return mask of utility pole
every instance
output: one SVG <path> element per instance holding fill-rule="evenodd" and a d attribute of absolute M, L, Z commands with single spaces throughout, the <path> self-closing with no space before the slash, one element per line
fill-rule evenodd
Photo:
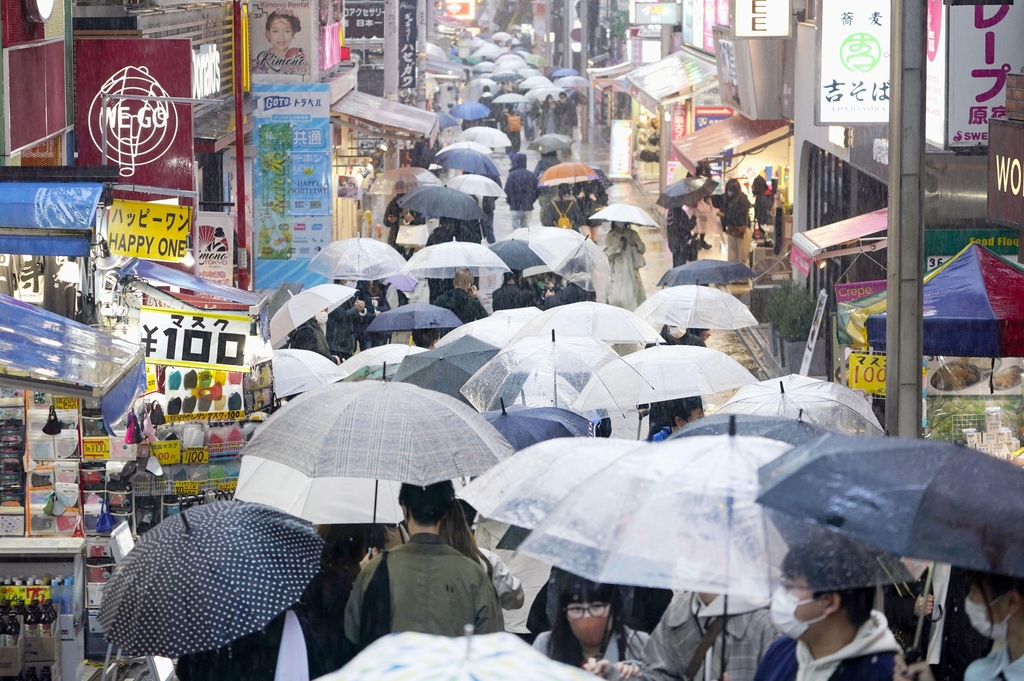
<path fill-rule="evenodd" d="M 385 0 L 384 5 L 385 10 L 384 63 L 384 98 L 397 102 L 399 86 L 399 35 L 398 31 L 399 13 L 399 0 Z M 397 145 L 393 139 L 386 142 L 388 149 L 383 153 L 384 170 L 398 169 L 398 156 Z"/>
<path fill-rule="evenodd" d="M 593 36 L 589 36 L 589 13 L 595 9 L 589 5 L 591 0 L 580 0 L 580 20 L 581 24 L 580 41 L 580 77 L 586 77 L 589 49 L 589 43 Z M 581 124 L 581 141 L 586 144 L 589 140 L 590 112 L 589 105 L 583 113 Z M 588 102 L 593 97 L 588 92 Z"/>
<path fill-rule="evenodd" d="M 892 0 L 891 49 L 888 240 L 887 256 L 888 284 L 886 349 L 887 353 L 886 400 L 886 425 L 889 435 L 912 438 L 920 437 L 922 416 L 924 227 L 923 195 L 925 132 L 927 3 L 917 0 Z"/>
<path fill-rule="evenodd" d="M 563 37 L 564 45 L 562 66 L 565 68 L 572 68 L 572 39 L 571 35 L 573 22 L 573 6 L 574 0 L 564 0 L 563 27 Z"/>

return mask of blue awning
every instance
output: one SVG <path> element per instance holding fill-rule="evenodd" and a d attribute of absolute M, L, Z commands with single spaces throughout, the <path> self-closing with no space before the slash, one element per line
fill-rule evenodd
<path fill-rule="evenodd" d="M 4 234 L 5 230 L 0 227 L 0 253 L 21 255 L 50 256 L 87 257 L 90 251 L 91 235 L 79 236 L 69 236 L 50 234 L 43 230 L 36 234 L 26 235 L 22 229 L 20 234 L 14 235 Z"/>
<path fill-rule="evenodd" d="M 53 183 L 5 182 L 0 184 L 0 203 L 4 208 L 0 223 L 5 228 L 44 229 L 86 231 L 91 230 L 96 214 L 97 207 L 103 191 L 103 185 L 96 183 Z"/>

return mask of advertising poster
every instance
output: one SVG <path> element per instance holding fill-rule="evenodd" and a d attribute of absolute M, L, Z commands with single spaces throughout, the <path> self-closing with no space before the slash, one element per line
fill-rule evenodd
<path fill-rule="evenodd" d="M 234 286 L 233 266 L 234 252 L 235 218 L 231 214 L 211 212 L 199 212 L 196 217 L 193 243 L 195 248 L 196 273 L 203 278 L 227 286 Z"/>
<path fill-rule="evenodd" d="M 614 178 L 631 178 L 632 144 L 632 120 L 613 120 L 611 134 L 611 156 L 608 176 Z"/>
<path fill-rule="evenodd" d="M 185 259 L 188 251 L 187 241 L 192 225 L 192 207 L 145 202 L 114 200 L 108 211 L 108 243 L 112 255 L 160 261 L 179 262 Z"/>
<path fill-rule="evenodd" d="M 317 58 L 317 34 L 320 29 L 312 0 L 262 1 L 250 2 L 250 15 L 249 19 L 250 35 L 251 70 L 255 82 L 261 80 L 260 76 L 280 76 L 286 78 L 270 78 L 262 80 L 300 80 L 313 75 L 311 63 Z"/>
<path fill-rule="evenodd" d="M 344 3 L 344 11 L 343 18 L 345 39 L 349 41 L 357 40 L 383 40 L 384 36 L 385 13 L 383 0 L 355 0 Z"/>
<path fill-rule="evenodd" d="M 947 10 L 942 0 L 928 0 L 928 13 L 926 79 L 926 101 L 925 128 L 927 141 L 941 148 L 945 147 L 947 52 L 947 43 L 948 25 Z"/>
<path fill-rule="evenodd" d="M 864 0 L 853 6 L 842 0 L 822 0 L 820 44 L 820 78 L 817 109 L 820 125 L 887 123 L 889 119 L 890 39 L 890 3 L 886 0 Z"/>

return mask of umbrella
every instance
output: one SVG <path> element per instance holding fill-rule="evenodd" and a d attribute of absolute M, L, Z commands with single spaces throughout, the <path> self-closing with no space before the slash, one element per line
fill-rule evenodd
<path fill-rule="evenodd" d="M 426 53 L 429 58 L 441 61 L 447 61 L 448 55 L 445 50 L 435 43 L 426 43 Z"/>
<path fill-rule="evenodd" d="M 505 93 L 495 98 L 492 103 L 501 104 L 527 103 L 529 100 L 521 95 L 513 93 Z M 516 82 L 522 79 L 522 76 L 513 71 L 507 71 L 498 73 L 492 74 L 492 80 L 499 83 L 512 82 Z"/>
<path fill-rule="evenodd" d="M 493 44 L 485 43 L 470 56 L 484 59 L 492 59 L 505 53 L 505 49 Z"/>
<path fill-rule="evenodd" d="M 520 450 L 468 484 L 457 494 L 484 517 L 531 530 L 541 524 L 562 501 L 591 477 L 627 453 L 650 451 L 651 444 L 630 440 L 610 438 L 561 438 L 542 442 Z"/>
<path fill-rule="evenodd" d="M 562 88 L 551 85 L 539 85 L 528 90 L 526 95 L 528 99 L 540 102 L 544 100 L 549 96 L 556 99 L 565 92 Z"/>
<path fill-rule="evenodd" d="M 832 432 L 818 425 L 798 419 L 737 414 L 715 414 L 695 420 L 674 433 L 670 439 L 684 437 L 728 434 L 732 423 L 736 434 L 763 437 L 797 446 L 804 444 Z"/>
<path fill-rule="evenodd" d="M 549 338 L 554 331 L 559 338 L 576 337 L 588 337 L 598 339 L 610 344 L 645 344 L 664 342 L 651 326 L 629 311 L 615 306 L 594 302 L 580 302 L 553 308 L 543 312 L 524 326 L 513 340 L 535 336 Z"/>
<path fill-rule="evenodd" d="M 319 570 L 323 542 L 312 525 L 264 505 L 239 502 L 217 502 L 197 506 L 168 517 L 140 538 L 138 543 L 118 566 L 104 587 L 99 616 L 106 640 L 130 654 L 172 657 L 213 650 L 260 629 L 299 600 L 307 586 Z"/>
<path fill-rule="evenodd" d="M 473 79 L 464 87 L 461 94 L 463 101 L 479 100 L 483 96 L 485 87 L 492 94 L 500 89 L 499 83 L 485 76 Z M 483 116 L 479 118 L 486 118 L 489 116 Z M 480 104 L 486 105 L 482 101 Z"/>
<path fill-rule="evenodd" d="M 272 369 L 274 380 L 274 392 L 279 398 L 305 392 L 340 380 L 346 375 L 337 364 L 317 353 L 305 350 L 284 349 L 274 351 L 272 361 Z"/>
<path fill-rule="evenodd" d="M 704 259 L 690 262 L 668 270 L 658 282 L 658 286 L 675 286 L 720 283 L 726 283 L 753 278 L 756 274 L 742 263 L 709 259 Z"/>
<path fill-rule="evenodd" d="M 718 183 L 710 178 L 691 177 L 683 179 L 668 186 L 658 199 L 657 205 L 666 208 L 674 208 L 684 206 L 694 207 L 701 199 L 711 196 Z"/>
<path fill-rule="evenodd" d="M 431 217 L 445 217 L 460 220 L 482 220 L 487 218 L 475 200 L 460 192 L 446 187 L 427 187 L 405 195 L 398 202 L 400 207 Z M 459 153 L 474 153 L 461 149 Z"/>
<path fill-rule="evenodd" d="M 802 418 L 839 432 L 869 435 L 882 435 L 882 429 L 866 398 L 839 384 L 796 375 L 789 375 L 778 379 L 772 379 L 741 388 L 718 412 L 725 414 L 744 414 L 798 418 Z"/>
<path fill-rule="evenodd" d="M 465 149 L 471 150 L 484 155 L 489 155 L 492 150 L 488 147 L 475 141 L 461 141 L 446 145 L 442 151 Z"/>
<path fill-rule="evenodd" d="M 543 76 L 532 76 L 525 79 L 519 83 L 518 87 L 522 90 L 528 90 L 536 87 L 545 86 L 550 86 L 553 84 L 551 80 Z"/>
<path fill-rule="evenodd" d="M 436 155 L 435 161 L 443 167 L 486 176 L 496 181 L 500 181 L 500 173 L 492 160 L 486 155 L 467 149 L 457 149 L 453 150 L 443 150 Z"/>
<path fill-rule="evenodd" d="M 461 325 L 459 318 L 449 310 L 425 303 L 415 303 L 402 306 L 377 315 L 367 328 L 368 332 L 376 333 L 385 332 L 409 331 L 419 329 L 450 329 Z"/>
<path fill-rule="evenodd" d="M 510 410 L 492 411 L 486 412 L 482 415 L 494 426 L 517 451 L 546 440 L 569 437 L 585 437 L 591 435 L 592 423 L 586 418 L 569 410 L 550 407 L 526 408 L 519 407 Z"/>
<path fill-rule="evenodd" d="M 475 338 L 496 347 L 503 347 L 509 343 L 514 335 L 532 318 L 542 313 L 535 307 L 498 311 L 486 318 L 463 325 L 449 332 L 436 343 L 436 347 L 441 347 L 467 336 Z"/>
<path fill-rule="evenodd" d="M 548 64 L 548 60 L 541 55 L 531 54 L 524 59 L 529 64 L 533 66 L 546 67 Z"/>
<path fill-rule="evenodd" d="M 486 61 L 481 61 L 481 62 L 473 66 L 472 71 L 473 74 L 478 74 L 489 73 L 493 71 L 496 65 L 492 62 Z"/>
<path fill-rule="evenodd" d="M 531 249 L 537 253 L 548 267 L 553 268 L 559 265 L 575 252 L 580 245 L 587 239 L 574 230 L 549 227 L 523 229 L 522 237 L 528 238 Z M 520 238 L 519 229 L 511 235 L 515 238 Z"/>
<path fill-rule="evenodd" d="M 574 283 L 589 291 L 595 292 L 598 300 L 603 300 L 605 291 L 610 275 L 610 266 L 607 256 L 602 249 L 589 239 L 584 239 L 562 262 L 551 268 L 555 273 L 564 278 L 567 282 Z"/>
<path fill-rule="evenodd" d="M 542 75 L 538 69 L 534 68 L 519 68 L 518 72 L 524 79 L 530 77 L 535 76 Z"/>
<path fill-rule="evenodd" d="M 366 367 L 379 367 L 386 364 L 398 367 L 406 356 L 425 352 L 426 349 L 403 343 L 388 343 L 363 350 L 343 362 L 339 367 L 345 377 L 349 376 Z M 399 310 L 411 306 L 402 306 Z"/>
<path fill-rule="evenodd" d="M 977 451 L 949 443 L 889 437 L 869 440 L 841 435 L 826 435 L 791 451 L 761 471 L 761 491 L 757 500 L 768 507 L 830 528 L 896 554 L 950 563 L 959 567 L 1024 578 L 1024 515 L 1019 508 L 1024 497 L 1024 473 L 1018 467 Z"/>
<path fill-rule="evenodd" d="M 526 61 L 522 55 L 510 52 L 501 55 L 496 58 L 495 63 L 500 66 L 507 64 L 526 66 Z"/>
<path fill-rule="evenodd" d="M 611 222 L 621 222 L 629 224 L 653 226 L 658 227 L 657 221 L 641 208 L 632 205 L 615 203 L 608 206 L 590 216 L 591 220 L 599 220 Z"/>
<path fill-rule="evenodd" d="M 375 179 L 369 191 L 370 195 L 389 195 L 405 193 L 425 186 L 440 186 L 442 182 L 434 175 L 423 168 L 399 168 L 382 173 Z"/>
<path fill-rule="evenodd" d="M 573 141 L 572 137 L 558 134 L 552 133 L 539 136 L 530 143 L 528 148 L 543 153 L 557 152 L 571 148 Z"/>
<path fill-rule="evenodd" d="M 731 295 L 726 292 L 704 286 L 689 285 L 667 288 L 652 295 L 636 309 L 635 313 L 656 328 L 666 325 L 684 328 L 692 328 L 730 330 L 758 325 L 748 308 Z"/>
<path fill-rule="evenodd" d="M 564 88 L 587 88 L 591 87 L 591 83 L 585 78 L 577 76 L 570 76 L 566 77 L 559 77 L 554 81 L 554 85 Z"/>
<path fill-rule="evenodd" d="M 355 281 L 366 280 L 370 281 L 383 279 L 400 273 L 406 261 L 395 249 L 386 243 L 374 239 L 357 237 L 333 242 L 316 255 L 307 267 L 309 271 L 324 275 L 328 278 Z"/>
<path fill-rule="evenodd" d="M 357 370 L 343 379 L 343 382 L 379 381 L 392 380 L 397 372 L 400 365 L 387 363 L 370 366 L 365 366 Z"/>
<path fill-rule="evenodd" d="M 499 257 L 488 248 L 478 243 L 452 241 L 426 247 L 417 252 L 407 263 L 405 273 L 413 276 L 429 278 L 452 278 L 459 269 L 468 269 L 476 275 L 486 271 L 506 272 L 510 270 Z M 450 190 L 467 200 L 471 200 L 467 195 Z"/>
<path fill-rule="evenodd" d="M 464 102 L 452 108 L 449 112 L 451 116 L 464 120 L 474 120 L 483 119 L 489 117 L 491 112 L 488 106 L 476 102 Z"/>
<path fill-rule="evenodd" d="M 494 128 L 478 126 L 469 128 L 463 131 L 458 137 L 459 141 L 470 141 L 478 143 L 488 147 L 497 149 L 511 146 L 512 143 L 506 134 Z"/>
<path fill-rule="evenodd" d="M 459 121 L 453 116 L 448 113 L 442 112 L 437 112 L 438 120 L 438 129 L 441 130 L 460 126 Z"/>
<path fill-rule="evenodd" d="M 581 163 L 571 162 L 564 162 L 551 167 L 544 171 L 539 179 L 539 184 L 546 186 L 556 186 L 562 184 L 573 184 L 596 180 L 600 178 L 590 166 Z"/>
<path fill-rule="evenodd" d="M 560 68 L 553 71 L 550 75 L 553 78 L 572 77 L 576 77 L 580 76 L 579 71 L 571 68 Z"/>
<path fill-rule="evenodd" d="M 500 633 L 458 639 L 417 633 L 406 632 L 380 638 L 340 670 L 323 677 L 318 681 L 421 681 L 442 679 L 484 681 L 519 681 L 523 679 L 535 679 L 547 681 L 593 681 L 593 676 L 586 672 L 551 660 L 512 634 Z"/>
<path fill-rule="evenodd" d="M 540 257 L 530 248 L 528 240 L 514 239 L 504 239 L 496 242 L 489 247 L 510 269 L 522 271 L 531 267 L 543 266 L 544 264 Z"/>
<path fill-rule="evenodd" d="M 500 31 L 493 34 L 491 38 L 495 43 L 504 42 L 511 42 L 512 37 L 509 33 Z"/>
<path fill-rule="evenodd" d="M 284 302 L 270 321 L 271 341 L 273 346 L 277 346 L 284 342 L 290 333 L 303 323 L 311 319 L 318 313 L 325 310 L 329 311 L 335 309 L 356 294 L 356 289 L 334 284 L 322 284 L 303 291 Z"/>
<path fill-rule="evenodd" d="M 395 381 L 410 383 L 419 387 L 443 393 L 460 400 L 466 401 L 459 391 L 468 379 L 498 352 L 498 348 L 468 336 L 438 348 L 406 358 L 394 377 Z"/>
<path fill-rule="evenodd" d="M 728 355 L 713 349 L 691 346 L 657 346 L 626 355 L 622 364 L 610 364 L 602 369 L 597 378 L 617 396 L 625 396 L 637 405 L 716 393 L 756 383 L 757 379 L 745 368 Z M 578 408 L 591 409 L 614 407 L 601 399 L 605 394 L 605 390 L 597 390 L 594 396 L 585 387 L 577 404 Z"/>
<path fill-rule="evenodd" d="M 485 419 L 464 404 L 444 394 L 397 382 L 363 382 L 347 384 L 336 384 L 306 393 L 290 402 L 267 420 L 243 451 L 243 457 L 256 456 L 294 468 L 308 478 L 364 478 L 427 485 L 444 480 L 481 474 L 510 454 L 512 448 Z"/>
<path fill-rule="evenodd" d="M 456 177 L 449 181 L 447 186 L 451 188 L 472 196 L 503 198 L 506 196 L 501 186 L 483 175 L 464 174 Z"/>

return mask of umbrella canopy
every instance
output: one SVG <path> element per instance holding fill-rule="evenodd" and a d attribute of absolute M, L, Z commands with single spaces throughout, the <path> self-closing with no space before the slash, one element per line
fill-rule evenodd
<path fill-rule="evenodd" d="M 486 118 L 491 115 L 490 108 L 477 102 L 471 101 L 458 104 L 449 111 L 450 115 L 456 118 L 464 120 L 477 120 Z"/>
<path fill-rule="evenodd" d="M 466 336 L 453 342 L 432 350 L 408 357 L 402 363 L 393 380 L 412 384 L 427 389 L 443 393 L 460 400 L 466 401 L 459 391 L 472 375 L 497 354 L 499 348 L 480 341 L 470 336 Z"/>
<path fill-rule="evenodd" d="M 429 58 L 447 62 L 448 56 L 445 50 L 435 43 L 426 43 L 426 53 Z"/>
<path fill-rule="evenodd" d="M 546 186 L 556 186 L 562 184 L 570 184 L 598 180 L 600 176 L 589 166 L 581 163 L 571 162 L 557 164 L 544 171 L 539 179 L 539 184 Z"/>
<path fill-rule="evenodd" d="M 463 325 L 449 332 L 436 343 L 437 348 L 454 342 L 460 338 L 469 336 L 496 347 L 503 347 L 509 343 L 514 335 L 531 319 L 541 314 L 541 311 L 534 307 L 498 311 L 486 318 Z"/>
<path fill-rule="evenodd" d="M 592 302 L 580 302 L 553 308 L 543 312 L 525 325 L 513 340 L 534 336 L 544 337 L 549 339 L 554 331 L 558 338 L 577 337 L 589 337 L 604 341 L 609 344 L 625 344 L 634 343 L 643 345 L 664 342 L 651 326 L 628 310 L 607 304 Z"/>
<path fill-rule="evenodd" d="M 307 269 L 331 279 L 339 279 L 348 281 L 375 280 L 385 279 L 400 273 L 406 261 L 395 249 L 386 243 L 373 239 L 359 237 L 332 242 L 312 259 Z"/>
<path fill-rule="evenodd" d="M 571 137 L 553 133 L 538 136 L 529 144 L 528 148 L 543 153 L 550 153 L 570 149 L 574 140 Z"/>
<path fill-rule="evenodd" d="M 468 149 L 455 149 L 451 150 L 443 150 L 436 155 L 435 161 L 443 167 L 486 176 L 496 181 L 500 181 L 500 173 L 493 161 L 487 155 Z"/>
<path fill-rule="evenodd" d="M 341 380 L 346 375 L 338 365 L 318 353 L 304 350 L 283 349 L 274 351 L 272 361 L 274 384 L 274 393 L 280 398 L 308 391 Z"/>
<path fill-rule="evenodd" d="M 869 404 L 865 398 L 842 385 L 797 375 L 789 375 L 778 379 L 772 379 L 741 388 L 718 412 L 724 414 L 747 414 L 805 419 L 839 432 L 868 435 L 883 435 L 882 429 Z"/>
<path fill-rule="evenodd" d="M 461 141 L 446 145 L 442 151 L 464 149 L 471 150 L 484 155 L 487 155 L 491 153 L 491 149 L 485 145 L 472 141 Z"/>
<path fill-rule="evenodd" d="M 466 174 L 462 174 L 450 180 L 446 186 L 472 196 L 504 198 L 505 194 L 501 186 L 489 178 L 481 175 Z"/>
<path fill-rule="evenodd" d="M 522 90 L 528 90 L 536 87 L 552 85 L 552 81 L 544 76 L 532 76 L 521 81 L 518 87 Z"/>
<path fill-rule="evenodd" d="M 757 321 L 746 306 L 726 292 L 704 286 L 676 286 L 659 291 L 651 296 L 636 309 L 635 313 L 657 329 L 665 325 L 686 328 L 730 330 L 758 325 Z"/>
<path fill-rule="evenodd" d="M 244 456 L 255 456 L 289 466 L 309 478 L 364 478 L 427 485 L 444 480 L 481 474 L 510 454 L 512 448 L 485 419 L 465 405 L 449 396 L 405 383 L 389 382 L 362 382 L 349 384 L 336 384 L 309 392 L 293 400 L 269 418 L 242 452 Z"/>
<path fill-rule="evenodd" d="M 427 349 L 403 343 L 390 343 L 369 348 L 358 353 L 343 362 L 339 367 L 344 376 L 350 376 L 362 369 L 368 367 L 380 367 L 386 364 L 397 368 L 407 356 L 422 353 Z"/>
<path fill-rule="evenodd" d="M 486 217 L 477 202 L 463 193 L 447 187 L 427 187 L 405 195 L 398 202 L 400 207 L 431 217 L 446 217 L 458 220 L 482 220 Z M 474 153 L 462 149 L 459 153 Z"/>
<path fill-rule="evenodd" d="M 728 355 L 713 349 L 693 346 L 657 346 L 626 355 L 622 364 L 610 364 L 599 371 L 599 378 L 616 396 L 623 395 L 637 405 L 721 392 L 756 383 L 757 379 L 745 368 Z M 600 389 L 592 396 L 588 386 L 582 392 L 577 407 L 593 409 L 614 407 L 604 402 L 605 391 Z"/>
<path fill-rule="evenodd" d="M 512 143 L 506 134 L 494 128 L 478 126 L 466 129 L 457 137 L 461 141 L 472 141 L 481 144 L 490 148 L 499 149 L 510 146 Z"/>
<path fill-rule="evenodd" d="M 529 239 L 530 248 L 537 253 L 547 266 L 553 269 L 561 264 L 571 256 L 587 238 L 575 230 L 550 227 L 523 229 L 522 236 Z M 520 238 L 520 229 L 513 232 L 512 238 Z"/>
<path fill-rule="evenodd" d="M 642 225 L 658 227 L 659 223 L 645 211 L 637 206 L 615 203 L 608 206 L 590 216 L 591 220 L 599 220 L 611 222 L 620 222 L 637 225 Z"/>
<path fill-rule="evenodd" d="M 548 60 L 541 55 L 535 54 L 531 54 L 525 58 L 525 61 L 532 66 L 541 67 L 546 67 L 548 64 Z"/>
<path fill-rule="evenodd" d="M 318 313 L 325 310 L 330 311 L 336 308 L 356 294 L 356 289 L 334 284 L 321 284 L 301 292 L 284 302 L 272 318 L 270 324 L 272 345 L 277 346 L 285 341 L 288 335 L 303 323 L 311 319 Z"/>
<path fill-rule="evenodd" d="M 540 85 L 532 88 L 528 91 L 526 96 L 531 100 L 535 100 L 539 102 L 544 100 L 550 96 L 555 99 L 565 92 L 562 88 L 552 85 Z"/>
<path fill-rule="evenodd" d="M 694 207 L 701 199 L 711 196 L 718 185 L 716 181 L 709 178 L 692 177 L 683 179 L 668 186 L 658 199 L 657 205 L 666 208 L 675 208 L 685 206 Z"/>
<path fill-rule="evenodd" d="M 476 78 L 468 83 L 463 89 L 460 94 L 463 101 L 477 101 L 485 106 L 488 104 L 480 100 L 484 97 L 485 90 L 492 94 L 500 90 L 500 85 L 495 81 L 490 78 L 485 76 Z M 481 118 L 486 118 L 490 116 L 484 116 Z M 457 116 L 459 114 L 452 114 Z"/>
<path fill-rule="evenodd" d="M 494 426 L 517 451 L 541 442 L 557 438 L 576 437 L 586 437 L 592 435 L 592 424 L 589 419 L 568 410 L 547 407 L 529 408 L 519 407 L 507 410 L 485 412 L 483 416 Z"/>
<path fill-rule="evenodd" d="M 950 443 L 889 437 L 867 441 L 857 437 L 826 435 L 791 451 L 761 471 L 761 490 L 758 499 L 764 505 L 800 519 L 806 519 L 896 554 L 946 562 L 965 568 L 1024 578 L 1024 516 L 1019 509 L 1024 496 L 1024 470 L 994 457 Z"/>
<path fill-rule="evenodd" d="M 510 269 L 522 271 L 531 267 L 543 266 L 545 262 L 530 248 L 528 240 L 514 239 L 504 239 L 496 242 L 489 247 Z"/>
<path fill-rule="evenodd" d="M 495 68 L 494 62 L 486 61 L 482 61 L 472 67 L 472 74 L 481 74 L 488 73 L 492 72 Z"/>
<path fill-rule="evenodd" d="M 596 292 L 598 300 L 605 300 L 604 294 L 610 277 L 610 264 L 608 258 L 603 249 L 589 239 L 584 239 L 569 255 L 566 259 L 552 268 L 555 273 L 564 278 L 567 282 L 574 283 L 589 291 Z"/>
<path fill-rule="evenodd" d="M 543 523 L 562 501 L 594 475 L 629 452 L 647 452 L 651 450 L 651 444 L 630 440 L 611 438 L 561 438 L 542 442 L 519 451 L 471 482 L 457 494 L 485 517 L 528 529 L 532 529 Z"/>
<path fill-rule="evenodd" d="M 490 43 L 486 43 L 480 47 L 470 56 L 485 59 L 493 59 L 505 53 L 505 49 L 496 45 Z"/>
<path fill-rule="evenodd" d="M 570 68 L 559 68 L 550 73 L 551 78 L 576 77 L 581 76 L 577 70 Z"/>
<path fill-rule="evenodd" d="M 524 67 L 526 66 L 526 61 L 522 55 L 510 52 L 510 53 L 503 54 L 497 57 L 495 63 L 500 66 L 508 64 Z"/>
<path fill-rule="evenodd" d="M 106 639 L 128 654 L 172 657 L 218 649 L 241 637 L 261 629 L 283 611 L 297 602 L 319 569 L 323 542 L 312 525 L 267 506 L 240 502 L 216 502 L 194 507 L 168 517 L 142 536 L 105 585 L 99 616 Z"/>
<path fill-rule="evenodd" d="M 495 43 L 510 42 L 512 37 L 509 33 L 500 31 L 494 33 L 491 37 Z"/>
<path fill-rule="evenodd" d="M 510 270 L 501 259 L 487 247 L 477 243 L 452 241 L 422 248 L 408 261 L 404 273 L 418 277 L 451 279 L 459 269 L 468 269 L 475 275 L 488 271 L 506 272 Z M 471 201 L 467 195 L 451 190 L 460 197 Z"/>
<path fill-rule="evenodd" d="M 409 331 L 419 329 L 450 329 L 460 326 L 461 322 L 457 316 L 449 310 L 425 303 L 415 303 L 402 306 L 377 315 L 367 328 L 368 332 L 376 333 L 385 332 Z"/>
<path fill-rule="evenodd" d="M 564 88 L 586 89 L 591 87 L 590 82 L 585 78 L 574 76 L 560 77 L 554 76 L 558 79 L 554 81 L 554 85 Z"/>
<path fill-rule="evenodd" d="M 369 191 L 373 195 L 389 195 L 406 193 L 422 187 L 431 186 L 441 186 L 441 182 L 437 177 L 425 169 L 405 167 L 384 172 L 375 179 Z"/>
<path fill-rule="evenodd" d="M 518 73 L 525 79 L 534 76 L 542 75 L 540 71 L 535 68 L 530 67 L 526 68 L 518 68 Z"/>
<path fill-rule="evenodd" d="M 737 414 L 716 414 L 706 416 L 688 424 L 673 434 L 670 438 L 728 434 L 731 427 L 740 435 L 764 437 L 797 446 L 810 442 L 832 432 L 818 425 L 798 419 Z"/>
<path fill-rule="evenodd" d="M 448 113 L 442 112 L 437 113 L 438 119 L 438 130 L 444 130 L 450 128 L 460 127 L 459 121 L 453 116 Z"/>
<path fill-rule="evenodd" d="M 756 274 L 742 263 L 709 259 L 693 261 L 668 270 L 658 282 L 658 286 L 666 286 L 670 287 L 688 285 L 728 283 L 753 278 Z"/>
<path fill-rule="evenodd" d="M 505 93 L 496 97 L 492 102 L 496 104 L 513 104 L 526 103 L 530 100 L 523 96 L 515 93 Z M 519 74 L 512 71 L 493 74 L 492 79 L 499 83 L 512 82 L 517 82 L 522 78 Z"/>

